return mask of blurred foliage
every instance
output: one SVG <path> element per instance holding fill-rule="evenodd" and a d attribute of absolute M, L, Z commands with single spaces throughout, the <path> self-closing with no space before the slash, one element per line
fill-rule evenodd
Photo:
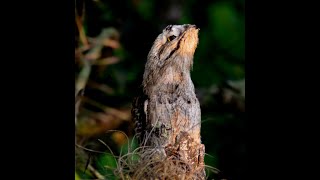
<path fill-rule="evenodd" d="M 206 164 L 217 168 L 222 172 L 218 174 L 210 174 L 210 178 L 223 179 L 247 179 L 246 121 L 245 114 L 245 88 L 245 25 L 244 14 L 245 4 L 244 0 L 223 0 L 207 1 L 185 0 L 165 0 L 161 1 L 147 0 L 112 1 L 102 0 L 91 0 L 81 1 L 77 0 L 76 5 L 75 61 L 76 67 L 75 76 L 76 96 L 77 100 L 76 111 L 76 179 L 93 179 L 101 176 L 107 179 L 116 179 L 113 175 L 113 171 L 116 167 L 116 157 L 128 151 L 128 141 L 135 142 L 132 138 L 134 134 L 130 111 L 132 98 L 136 95 L 141 82 L 147 55 L 156 36 L 169 24 L 195 24 L 200 27 L 199 44 L 195 54 L 192 77 L 202 109 L 202 140 L 205 145 L 207 155 L 205 159 Z M 84 89 L 83 95 L 79 94 L 80 89 Z M 118 130 L 124 132 L 127 136 L 117 131 L 110 130 Z"/>

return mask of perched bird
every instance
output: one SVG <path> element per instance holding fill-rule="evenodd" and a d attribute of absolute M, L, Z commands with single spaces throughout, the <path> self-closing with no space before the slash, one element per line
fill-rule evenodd
<path fill-rule="evenodd" d="M 190 70 L 192 70 L 194 54 L 199 41 L 198 37 L 199 29 L 194 25 L 186 24 L 184 25 L 168 25 L 155 40 L 151 49 L 148 55 L 143 78 L 141 94 L 134 99 L 132 113 L 133 118 L 136 123 L 136 134 L 141 145 L 145 145 L 153 147 L 162 147 L 164 152 L 165 157 L 173 156 L 189 165 L 193 172 L 198 174 L 195 176 L 204 177 L 204 168 L 199 165 L 203 165 L 204 147 L 200 139 L 201 114 L 200 105 L 195 93 L 194 85 L 191 79 Z"/>

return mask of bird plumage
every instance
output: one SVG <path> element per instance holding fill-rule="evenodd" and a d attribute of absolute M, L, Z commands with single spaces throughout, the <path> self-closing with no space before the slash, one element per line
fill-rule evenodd
<path fill-rule="evenodd" d="M 185 25 L 170 25 L 163 29 L 162 33 L 156 38 L 147 57 L 143 79 L 141 93 L 139 96 L 134 99 L 132 112 L 133 118 L 136 123 L 136 134 L 141 143 L 145 137 L 146 131 L 150 132 L 153 127 L 156 127 L 155 131 L 171 130 L 173 126 L 168 122 L 177 116 L 177 120 L 181 120 L 181 118 L 189 119 L 193 119 L 197 122 L 188 122 L 187 127 L 196 126 L 197 124 L 200 128 L 200 110 L 199 103 L 194 92 L 194 87 L 189 74 L 193 64 L 193 56 L 198 43 L 198 33 L 199 29 L 194 25 L 187 24 Z M 159 122 L 161 127 L 157 127 Z M 196 118 L 189 118 L 194 116 Z"/>

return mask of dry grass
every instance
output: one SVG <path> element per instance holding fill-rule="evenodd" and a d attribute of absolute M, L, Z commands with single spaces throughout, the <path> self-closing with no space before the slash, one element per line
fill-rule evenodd
<path fill-rule="evenodd" d="M 199 166 L 195 169 L 186 161 L 182 160 L 174 154 L 166 155 L 164 147 L 158 147 L 142 146 L 132 149 L 133 144 L 128 143 L 128 153 L 115 157 L 117 160 L 117 167 L 114 171 L 115 176 L 123 180 L 128 180 L 157 179 L 162 180 L 166 179 L 185 180 L 196 180 L 199 176 L 193 172 L 198 172 L 198 169 L 202 169 L 203 167 Z M 217 173 L 219 170 L 213 167 L 204 165 L 207 172 Z M 140 143 L 144 145 L 144 142 Z M 135 141 L 133 139 L 131 142 Z"/>
<path fill-rule="evenodd" d="M 169 156 L 166 155 L 163 147 L 157 147 L 141 146 L 133 149 L 133 144 L 135 141 L 135 137 L 131 140 L 127 137 L 125 133 L 120 131 L 112 130 L 108 132 L 119 132 L 126 136 L 128 144 L 127 145 L 128 152 L 121 154 L 117 156 L 113 153 L 111 149 L 106 143 L 101 140 L 97 140 L 106 146 L 112 154 L 104 152 L 97 151 L 90 149 L 77 145 L 78 147 L 87 151 L 98 153 L 108 154 L 113 156 L 116 162 L 116 168 L 112 169 L 114 173 L 115 179 L 128 180 L 140 180 L 155 179 L 162 180 L 166 179 L 181 180 L 195 180 L 199 177 L 193 172 L 199 169 L 193 169 L 191 165 L 180 159 L 173 154 Z M 207 172 L 217 173 L 220 171 L 213 167 L 204 165 Z M 104 177 L 98 172 L 91 166 L 89 166 L 89 170 L 98 177 Z M 198 168 L 202 168 L 200 165 Z"/>

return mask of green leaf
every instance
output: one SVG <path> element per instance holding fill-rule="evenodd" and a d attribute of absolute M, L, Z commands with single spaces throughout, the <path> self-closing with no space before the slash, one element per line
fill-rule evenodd
<path fill-rule="evenodd" d="M 139 147 L 138 144 L 137 140 L 135 139 L 131 139 L 121 147 L 122 151 L 122 154 L 126 154 L 132 152 L 135 148 Z M 131 149 L 128 149 L 129 148 Z"/>
<path fill-rule="evenodd" d="M 116 161 L 117 161 L 115 157 L 111 154 L 103 154 L 99 156 L 96 163 L 97 167 L 97 171 L 99 171 L 99 173 L 105 176 L 109 179 L 115 179 L 113 172 L 117 167 Z"/>
<path fill-rule="evenodd" d="M 79 175 L 75 172 L 75 180 L 80 180 L 80 179 Z"/>

